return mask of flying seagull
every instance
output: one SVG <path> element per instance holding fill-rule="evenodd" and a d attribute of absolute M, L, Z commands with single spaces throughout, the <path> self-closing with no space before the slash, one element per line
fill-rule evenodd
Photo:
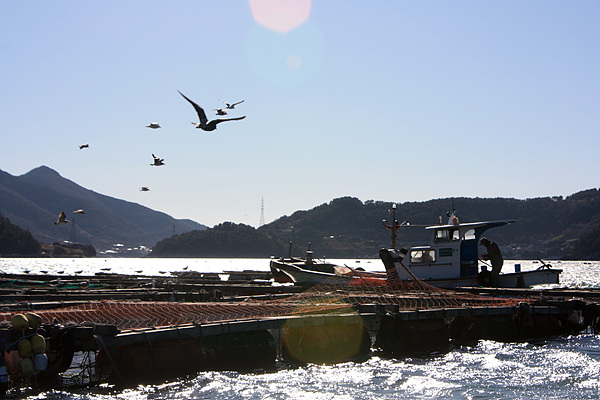
<path fill-rule="evenodd" d="M 66 214 L 63 212 L 65 211 L 61 211 L 59 215 L 58 220 L 52 224 L 56 225 L 63 225 L 68 223 L 71 221 L 66 220 Z"/>
<path fill-rule="evenodd" d="M 141 187 L 140 190 L 141 191 L 148 191 L 150 190 L 149 187 L 143 186 L 145 187 Z"/>
<path fill-rule="evenodd" d="M 146 126 L 147 127 L 153 129 L 157 129 L 162 127 L 157 122 L 153 122 Z"/>
<path fill-rule="evenodd" d="M 222 122 L 230 121 L 235 120 L 240 120 L 245 118 L 245 116 L 233 118 L 222 118 L 216 119 L 209 121 L 208 120 L 204 111 L 203 108 L 198 105 L 184 95 L 178 91 L 189 103 L 193 106 L 197 113 L 199 118 L 199 123 L 192 122 L 192 124 L 201 129 L 205 131 L 212 131 L 216 129 L 218 124 Z"/>
<path fill-rule="evenodd" d="M 154 166 L 160 166 L 165 165 L 163 161 L 165 160 L 163 159 L 161 159 L 153 154 L 152 155 L 153 159 L 154 157 L 154 163 L 149 165 Z"/>
<path fill-rule="evenodd" d="M 230 103 L 217 99 L 220 101 L 225 104 L 227 109 L 234 109 L 236 105 L 237 105 L 244 102 L 244 100 L 234 103 Z"/>
<path fill-rule="evenodd" d="M 79 209 L 72 212 L 75 214 L 85 214 L 85 213 L 83 209 Z"/>
<path fill-rule="evenodd" d="M 213 109 L 216 111 L 216 115 L 227 115 L 227 110 L 223 110 L 222 108 Z"/>
<path fill-rule="evenodd" d="M 89 144 L 83 144 L 79 146 L 79 148 L 80 150 L 85 148 L 89 148 Z"/>

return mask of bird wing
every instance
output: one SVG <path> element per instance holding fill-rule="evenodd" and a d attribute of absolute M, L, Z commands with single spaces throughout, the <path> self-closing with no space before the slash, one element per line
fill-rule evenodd
<path fill-rule="evenodd" d="M 223 122 L 231 121 L 236 120 L 240 120 L 246 118 L 246 116 L 241 116 L 243 117 L 225 118 L 219 118 L 209 121 L 205 126 L 205 130 L 210 131 L 216 129 L 216 125 Z"/>
<path fill-rule="evenodd" d="M 244 102 L 244 100 L 237 102 L 232 104 L 232 106 L 234 106 L 240 104 Z"/>
<path fill-rule="evenodd" d="M 58 220 L 60 222 L 64 222 L 66 219 L 66 214 L 63 212 L 65 211 L 61 211 L 59 215 Z"/>
<path fill-rule="evenodd" d="M 222 118 L 215 119 L 209 122 L 216 124 L 223 122 L 235 120 L 240 120 L 246 118 L 246 116 L 241 116 L 241 117 L 223 118 Z"/>
<path fill-rule="evenodd" d="M 201 124 L 203 125 L 206 124 L 208 120 L 204 111 L 203 108 L 198 105 L 194 102 L 178 91 L 181 95 L 182 96 L 193 106 L 197 113 Z"/>

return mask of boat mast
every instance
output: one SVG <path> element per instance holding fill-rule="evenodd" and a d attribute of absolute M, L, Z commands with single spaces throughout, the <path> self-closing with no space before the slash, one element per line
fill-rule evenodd
<path fill-rule="evenodd" d="M 400 227 L 396 218 L 396 207 L 397 209 L 396 203 L 392 203 L 392 210 L 388 210 L 388 212 L 392 217 L 392 224 L 388 225 L 386 220 L 384 218 L 383 223 L 383 224 L 386 228 L 390 229 L 392 233 L 391 237 L 392 241 L 392 249 L 396 248 L 397 233 Z"/>

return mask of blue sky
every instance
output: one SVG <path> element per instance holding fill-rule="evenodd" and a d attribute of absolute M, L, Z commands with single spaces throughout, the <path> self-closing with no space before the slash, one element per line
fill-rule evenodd
<path fill-rule="evenodd" d="M 305 0 L 199 1 L 0 1 L 0 169 L 17 176 L 44 164 L 88 189 L 211 226 L 227 221 L 259 226 L 262 197 L 266 222 L 346 196 L 400 203 L 450 197 L 502 197 L 525 198 L 564 195 L 600 186 L 600 1 L 309 1 Z M 223 101 L 244 101 L 229 116 L 247 115 L 247 119 L 223 123 L 212 133 L 193 128 L 197 115 L 177 90 L 203 106 L 210 117 Z M 153 153 L 165 159 L 165 167 L 150 167 Z M 163 128 L 151 131 L 145 125 L 157 121 Z M 86 142 L 90 148 L 78 150 Z"/>

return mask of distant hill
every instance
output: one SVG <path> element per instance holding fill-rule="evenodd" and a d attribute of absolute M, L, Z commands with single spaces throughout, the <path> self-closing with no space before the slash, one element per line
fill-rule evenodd
<path fill-rule="evenodd" d="M 207 229 L 205 226 L 190 220 L 180 220 L 138 204 L 106 196 L 82 187 L 60 175 L 55 171 L 45 166 L 41 166 L 21 176 L 13 176 L 0 170 L 0 215 L 9 219 L 14 224 L 30 232 L 39 243 L 74 241 L 83 244 L 91 244 L 100 252 L 107 250 L 112 251 L 143 246 L 150 248 L 162 239 L 171 236 L 173 231 L 184 232 Z M 66 225 L 54 225 L 60 210 L 64 210 L 70 223 Z M 72 214 L 76 209 L 83 209 L 86 214 Z M 123 245 L 115 248 L 115 244 Z"/>
<path fill-rule="evenodd" d="M 0 215 L 0 255 L 17 255 L 38 256 L 41 254 L 42 250 L 40 243 L 35 240 L 31 233 L 11 223 L 9 219 Z"/>
<path fill-rule="evenodd" d="M 468 198 L 440 199 L 423 202 L 408 202 L 397 205 L 396 218 L 401 222 L 407 219 L 413 227 L 403 227 L 398 234 L 397 247 L 428 243 L 430 232 L 414 225 L 433 225 L 447 222 L 446 211 L 452 211 L 453 203 L 461 222 L 470 222 L 492 220 L 515 219 L 515 223 L 486 232 L 487 237 L 499 243 L 505 257 L 530 259 L 543 258 L 600 259 L 600 190 L 591 189 L 563 198 L 561 196 L 521 200 L 509 198 Z M 175 236 L 157 243 L 151 255 L 158 256 L 229 257 L 236 243 L 243 243 L 243 248 L 252 248 L 251 252 L 236 251 L 237 256 L 262 257 L 288 255 L 289 241 L 293 242 L 293 255 L 301 257 L 310 241 L 315 256 L 333 258 L 377 258 L 379 248 L 391 246 L 390 232 L 381 224 L 384 218 L 391 224 L 391 202 L 373 201 L 363 202 L 353 197 L 342 197 L 307 211 L 298 211 L 291 215 L 282 217 L 251 232 L 253 228 L 229 223 L 228 227 L 216 227 L 203 232 L 191 232 Z M 265 238 L 270 238 L 272 245 L 265 245 Z M 254 243 L 250 242 L 252 236 L 256 239 Z"/>

